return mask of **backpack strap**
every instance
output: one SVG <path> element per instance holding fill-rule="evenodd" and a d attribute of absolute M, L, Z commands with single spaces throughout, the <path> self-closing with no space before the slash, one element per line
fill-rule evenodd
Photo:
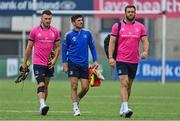
<path fill-rule="evenodd" d="M 116 49 L 118 45 L 118 41 L 120 34 L 119 36 L 119 32 L 121 28 L 121 22 L 122 21 L 118 22 L 118 29 L 117 34 L 117 38 L 115 46 Z"/>
<path fill-rule="evenodd" d="M 121 22 L 122 21 L 118 22 L 118 28 L 117 37 L 117 41 L 119 38 L 119 32 L 121 28 Z"/>

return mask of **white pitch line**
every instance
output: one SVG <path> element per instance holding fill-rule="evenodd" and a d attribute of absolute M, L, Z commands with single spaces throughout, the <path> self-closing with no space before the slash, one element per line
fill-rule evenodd
<path fill-rule="evenodd" d="M 166 102 L 164 103 L 161 102 L 157 103 L 158 102 L 154 103 L 149 102 L 151 103 L 143 103 L 139 102 L 141 103 L 138 103 L 134 102 L 136 103 L 132 102 L 129 104 L 134 105 L 158 105 L 156 106 L 161 105 L 165 105 L 166 107 L 167 103 Z M 174 102 L 169 103 L 168 101 L 168 105 L 175 105 Z M 176 106 L 179 106 L 180 104 L 176 104 Z"/>
<path fill-rule="evenodd" d="M 178 97 L 174 97 L 164 96 L 146 96 L 148 97 L 144 96 L 132 96 L 131 98 L 144 99 L 164 99 L 162 100 L 167 99 L 180 99 L 180 97 L 176 96 Z"/>
<path fill-rule="evenodd" d="M 177 97 L 161 96 L 133 96 L 130 98 L 144 99 L 180 99 L 180 97 L 177 96 Z M 113 96 L 86 96 L 89 98 L 121 98 L 119 96 L 115 95 Z"/>

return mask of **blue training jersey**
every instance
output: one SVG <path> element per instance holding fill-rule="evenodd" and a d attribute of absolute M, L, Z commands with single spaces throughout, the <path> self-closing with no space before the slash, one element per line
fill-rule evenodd
<path fill-rule="evenodd" d="M 97 56 L 95 47 L 94 42 L 92 35 L 89 31 L 83 29 L 79 32 L 74 29 L 73 30 L 67 33 L 66 34 L 64 42 L 63 40 L 62 49 L 62 57 L 63 63 L 70 61 L 76 64 L 83 66 L 88 66 L 88 49 L 89 47 L 92 55 L 93 61 L 93 62 L 97 60 Z"/>

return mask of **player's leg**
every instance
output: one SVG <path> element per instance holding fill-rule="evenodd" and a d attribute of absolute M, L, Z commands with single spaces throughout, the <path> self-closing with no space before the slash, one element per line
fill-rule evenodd
<path fill-rule="evenodd" d="M 37 93 L 39 93 L 37 95 L 39 99 L 40 105 L 40 114 L 42 115 L 46 115 L 49 109 L 49 107 L 46 103 L 45 96 L 45 91 L 44 93 L 45 89 L 45 83 L 44 82 L 40 82 L 39 84 L 38 82 L 38 87 L 37 91 L 38 89 Z"/>
<path fill-rule="evenodd" d="M 39 99 L 40 105 L 40 114 L 42 115 L 46 115 L 49 109 L 49 108 L 46 103 L 45 100 L 45 91 L 44 93 L 45 87 L 45 79 L 44 74 L 45 76 L 45 70 L 43 66 L 39 65 L 34 65 L 34 73 L 36 78 L 37 84 L 37 95 Z"/>
<path fill-rule="evenodd" d="M 45 102 L 47 100 L 48 94 L 48 87 L 50 79 L 50 77 L 45 77 L 45 87 L 44 91 L 45 95 Z"/>
<path fill-rule="evenodd" d="M 71 77 L 69 78 L 71 82 L 71 98 L 72 102 L 77 102 L 78 97 L 77 93 L 78 83 L 78 78 L 76 77 Z"/>
<path fill-rule="evenodd" d="M 71 97 L 73 108 L 74 117 L 75 116 L 80 116 L 80 111 L 78 105 L 78 97 L 77 93 L 78 85 L 79 69 L 78 69 L 77 65 L 71 62 L 68 62 L 68 76 L 71 82 Z"/>
<path fill-rule="evenodd" d="M 80 114 L 80 112 L 78 104 L 78 97 L 77 93 L 78 85 L 78 78 L 76 77 L 70 77 L 71 85 L 71 98 L 73 106 L 74 117 L 75 116 L 79 116 Z"/>
<path fill-rule="evenodd" d="M 136 64 L 126 63 L 126 65 L 128 72 L 127 70 L 128 74 L 128 83 L 127 81 L 128 86 L 127 84 L 128 99 L 129 100 L 131 94 L 131 90 L 134 78 L 135 78 L 136 73 L 138 64 Z M 128 113 L 125 113 L 129 115 L 124 115 L 124 116 L 129 118 L 129 116 L 130 118 L 133 113 L 133 112 L 129 107 L 128 109 Z"/>
<path fill-rule="evenodd" d="M 78 99 L 77 104 L 78 102 L 78 106 L 80 109 L 80 100 L 85 96 L 89 89 L 89 80 L 87 79 L 80 79 L 81 83 L 81 89 L 79 93 L 78 94 Z"/>
<path fill-rule="evenodd" d="M 131 90 L 134 78 L 135 78 L 137 70 L 138 64 L 128 64 L 128 101 L 131 94 Z"/>
<path fill-rule="evenodd" d="M 80 78 L 79 76 L 81 83 L 81 89 L 79 93 L 78 92 L 79 101 L 81 99 L 85 96 L 89 89 L 89 82 L 88 78 L 89 74 L 89 68 L 87 67 L 79 67 L 80 69 Z"/>
<path fill-rule="evenodd" d="M 134 78 L 135 78 L 138 65 L 139 64 L 131 64 L 129 63 L 127 64 L 128 68 L 128 101 L 129 99 L 131 94 L 131 90 Z M 132 113 L 132 111 L 129 107 L 129 111 L 131 111 Z"/>
<path fill-rule="evenodd" d="M 118 76 L 119 76 L 120 84 L 120 95 L 122 99 L 120 110 L 120 116 L 127 117 L 129 118 L 132 114 L 132 113 L 133 112 L 129 111 L 128 104 L 128 86 L 129 82 L 128 77 L 128 71 L 127 64 L 123 62 L 117 62 L 116 64 Z"/>
<path fill-rule="evenodd" d="M 129 79 L 128 84 L 128 100 L 129 100 L 131 93 L 132 84 L 134 79 L 132 79 L 128 77 L 128 81 Z"/>
<path fill-rule="evenodd" d="M 121 112 L 127 112 L 128 110 L 128 76 L 126 75 L 121 75 L 119 76 L 120 82 L 120 94 L 122 99 Z"/>
<path fill-rule="evenodd" d="M 83 79 L 79 80 L 81 81 L 81 89 L 78 95 L 79 99 L 81 99 L 85 96 L 89 89 L 89 80 L 87 79 Z"/>
<path fill-rule="evenodd" d="M 44 89 L 45 95 L 45 100 L 47 100 L 48 94 L 48 88 L 51 76 L 52 78 L 54 73 L 54 68 L 52 69 L 48 69 L 50 68 L 46 67 L 45 76 L 46 74 L 45 79 L 45 91 Z"/>

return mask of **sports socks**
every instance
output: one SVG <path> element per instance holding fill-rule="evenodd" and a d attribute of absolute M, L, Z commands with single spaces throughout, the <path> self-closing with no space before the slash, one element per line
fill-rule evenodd
<path fill-rule="evenodd" d="M 122 102 L 120 110 L 120 112 L 127 112 L 128 110 L 128 102 Z"/>
<path fill-rule="evenodd" d="M 78 107 L 78 103 L 77 102 L 73 102 L 73 109 L 77 109 Z"/>
<path fill-rule="evenodd" d="M 42 98 L 39 99 L 40 103 L 40 107 L 42 107 L 46 105 L 45 100 Z"/>

